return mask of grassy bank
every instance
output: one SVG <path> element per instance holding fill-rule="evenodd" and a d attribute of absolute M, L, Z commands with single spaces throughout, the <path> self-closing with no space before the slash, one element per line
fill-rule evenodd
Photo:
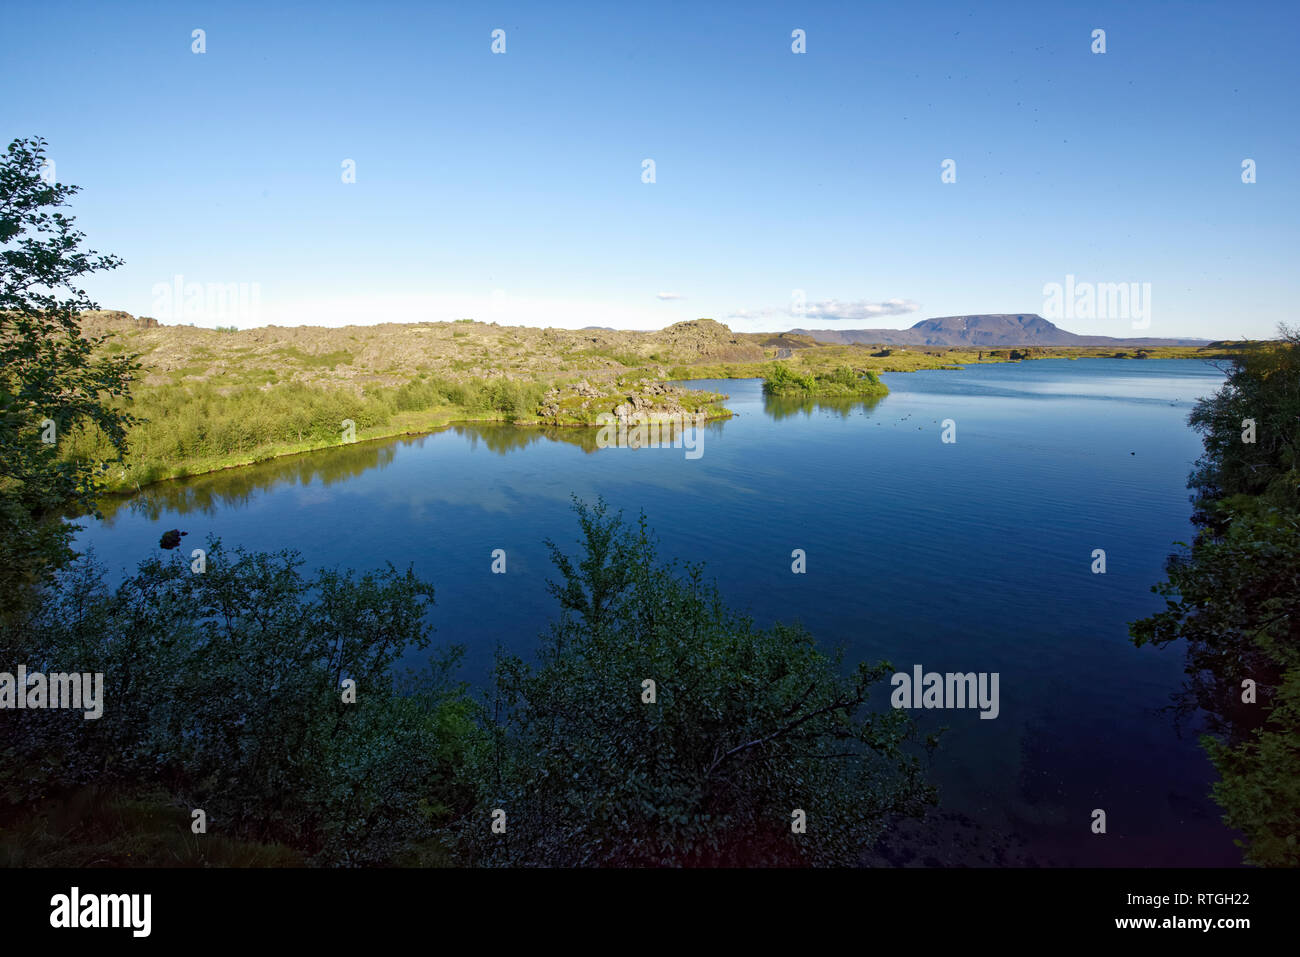
<path fill-rule="evenodd" d="M 125 462 L 112 466 L 102 481 L 105 492 L 130 492 L 155 482 L 196 475 L 355 442 L 427 433 L 460 423 L 498 423 L 560 427 L 595 426 L 598 413 L 614 408 L 630 388 L 599 395 L 569 395 L 540 383 L 505 379 L 458 382 L 425 376 L 398 388 L 380 387 L 367 390 L 292 382 L 257 387 L 245 385 L 223 390 L 211 382 L 180 383 L 144 387 L 125 408 L 140 421 L 129 431 L 130 453 Z M 73 430 L 65 439 L 64 454 L 96 461 L 108 457 L 109 445 L 95 429 Z M 683 391 L 672 394 L 672 407 L 714 419 L 730 415 L 713 393 Z"/>
<path fill-rule="evenodd" d="M 87 313 L 87 332 L 108 337 L 103 347 L 110 354 L 139 354 L 142 368 L 127 410 L 139 420 L 129 434 L 129 456 L 106 472 L 102 485 L 105 492 L 129 492 L 159 481 L 216 471 L 359 441 L 427 433 L 460 423 L 508 423 L 531 426 L 596 426 L 597 416 L 626 404 L 640 412 L 728 417 L 720 395 L 664 387 L 669 380 L 713 378 L 764 378 L 772 396 L 878 396 L 887 393 L 877 374 L 1054 357 L 1116 356 L 1115 349 L 1034 348 L 1019 350 L 819 344 L 805 335 L 742 335 L 708 319 L 681 323 L 656 332 L 538 329 L 464 321 L 327 328 L 263 328 L 240 331 L 161 325 L 119 313 Z M 71 430 L 62 436 L 62 454 L 95 462 L 108 458 L 108 444 L 94 431 Z M 1161 347 L 1119 354 L 1136 358 L 1205 358 L 1227 353 L 1184 347 Z"/>

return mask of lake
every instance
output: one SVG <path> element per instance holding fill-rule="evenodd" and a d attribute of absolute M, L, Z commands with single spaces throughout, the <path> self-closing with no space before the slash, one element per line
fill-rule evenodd
<path fill-rule="evenodd" d="M 1181 650 L 1134 649 L 1126 624 L 1162 606 L 1151 590 L 1174 543 L 1191 535 L 1188 475 L 1201 443 L 1185 421 L 1195 400 L 1218 389 L 1223 375 L 1195 360 L 1045 360 L 883 376 L 892 394 L 868 405 L 821 405 L 764 399 L 757 379 L 697 383 L 728 394 L 736 417 L 706 426 L 697 457 L 680 448 L 596 449 L 591 432 L 467 426 L 417 438 L 350 446 L 154 487 L 113 505 L 102 522 L 88 521 L 77 539 L 118 575 L 155 550 L 162 531 L 179 526 L 197 546 L 210 534 L 255 549 L 297 548 L 310 566 L 413 568 L 437 587 L 434 642 L 466 645 L 465 678 L 482 684 L 497 646 L 527 654 L 556 608 L 544 589 L 550 573 L 545 538 L 571 550 L 579 532 L 568 501 L 602 497 L 632 517 L 642 509 L 660 538 L 661 556 L 703 561 L 729 603 L 764 623 L 800 620 L 823 644 L 844 647 L 847 661 L 886 658 L 899 670 L 999 673 L 998 718 L 983 721 L 976 710 L 914 711 L 924 727 L 950 727 L 929 765 L 947 813 L 1015 848 L 1018 862 L 1064 865 L 1234 865 L 1241 857 L 1208 794 L 1213 772 L 1189 726 L 1180 731 L 1164 708 L 1183 680 Z M 1091 833 L 1093 809 L 1106 810 L 1107 834 Z M 507 552 L 507 574 L 491 573 L 493 549 Z M 793 550 L 806 552 L 806 573 L 792 573 Z M 1094 549 L 1105 549 L 1105 574 L 1093 574 Z M 954 423 L 956 442 L 941 441 L 946 418 Z"/>

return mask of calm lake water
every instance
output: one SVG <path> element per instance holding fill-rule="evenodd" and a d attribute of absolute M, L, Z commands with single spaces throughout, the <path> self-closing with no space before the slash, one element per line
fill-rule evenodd
<path fill-rule="evenodd" d="M 915 712 L 927 726 L 950 726 L 931 765 L 945 808 L 1024 849 L 1024 859 L 1043 864 L 1230 865 L 1241 859 L 1207 794 L 1213 772 L 1188 727 L 1181 738 L 1164 707 L 1182 680 L 1182 652 L 1133 648 L 1126 624 L 1162 606 L 1151 590 L 1175 541 L 1190 537 L 1188 473 L 1201 445 L 1185 421 L 1194 400 L 1219 388 L 1221 373 L 1198 360 L 1042 360 L 883 376 L 892 394 L 870 406 L 831 408 L 765 400 L 756 379 L 700 383 L 728 395 L 736 418 L 707 427 L 698 459 L 679 449 L 595 449 L 591 432 L 462 427 L 415 439 L 347 447 L 147 489 L 80 533 L 115 574 L 157 549 L 161 531 L 179 526 L 197 546 L 209 534 L 256 549 L 296 548 L 313 565 L 363 568 L 410 564 L 437 587 L 434 642 L 466 644 L 465 678 L 481 683 L 497 646 L 528 653 L 555 608 L 544 587 L 551 572 L 543 539 L 567 545 L 578 537 L 569 497 L 604 498 L 631 516 L 643 509 L 660 538 L 662 556 L 704 561 L 729 602 L 760 621 L 801 620 L 824 644 L 845 646 L 848 661 L 887 658 L 899 670 L 999 672 L 1000 715 L 983 721 L 976 711 Z M 492 575 L 490 552 L 506 549 L 508 574 Z M 1094 808 L 1107 811 L 1108 834 L 1089 831 Z M 791 551 L 806 550 L 807 574 L 791 573 Z M 1106 550 L 1106 574 L 1090 571 L 1095 548 Z M 956 421 L 956 443 L 941 442 L 942 420 Z"/>

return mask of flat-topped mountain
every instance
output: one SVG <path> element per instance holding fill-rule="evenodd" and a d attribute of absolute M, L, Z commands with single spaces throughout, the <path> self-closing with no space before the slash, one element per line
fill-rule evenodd
<path fill-rule="evenodd" d="M 791 330 L 793 334 L 805 335 L 825 343 L 848 344 L 858 343 L 890 345 L 1002 347 L 1023 346 L 1148 346 L 1205 345 L 1208 339 L 1130 338 L 1079 335 L 1064 330 L 1037 314 L 985 314 L 925 319 L 906 329 Z"/>

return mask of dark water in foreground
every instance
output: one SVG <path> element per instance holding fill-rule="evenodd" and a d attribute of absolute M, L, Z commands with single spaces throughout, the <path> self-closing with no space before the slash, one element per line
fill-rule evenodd
<path fill-rule="evenodd" d="M 1063 864 L 1236 864 L 1241 859 L 1207 794 L 1212 772 L 1188 729 L 1180 739 L 1163 707 L 1181 680 L 1181 652 L 1132 648 L 1126 623 L 1161 606 L 1151 591 L 1173 542 L 1189 536 L 1186 477 L 1200 445 L 1185 419 L 1194 400 L 1219 388 L 1220 373 L 1197 361 L 1043 360 L 885 376 L 892 394 L 870 407 L 832 409 L 765 402 L 755 379 L 714 383 L 738 415 L 707 428 L 697 460 L 678 449 L 593 449 L 590 433 L 464 427 L 417 439 L 342 448 L 145 490 L 79 536 L 116 573 L 155 549 L 162 530 L 179 526 L 197 546 L 210 533 L 254 549 L 297 548 L 310 566 L 410 565 L 436 585 L 435 642 L 467 644 L 466 678 L 481 682 L 496 646 L 527 653 L 555 609 L 543 586 L 551 572 L 542 540 L 572 543 L 578 534 L 568 497 L 603 497 L 631 514 L 644 508 L 665 556 L 704 561 L 729 602 L 764 622 L 799 619 L 825 644 L 846 646 L 849 660 L 887 658 L 900 670 L 999 672 L 1000 716 L 990 721 L 970 711 L 916 712 L 925 722 L 951 727 L 932 765 L 946 807 L 1023 846 L 1027 860 Z M 507 550 L 508 574 L 491 575 L 491 551 Z M 1107 811 L 1108 834 L 1089 832 L 1093 808 Z M 791 551 L 807 552 L 807 574 L 791 574 Z M 1094 548 L 1106 549 L 1107 574 L 1090 572 Z M 957 443 L 941 443 L 941 421 L 956 420 Z"/>

